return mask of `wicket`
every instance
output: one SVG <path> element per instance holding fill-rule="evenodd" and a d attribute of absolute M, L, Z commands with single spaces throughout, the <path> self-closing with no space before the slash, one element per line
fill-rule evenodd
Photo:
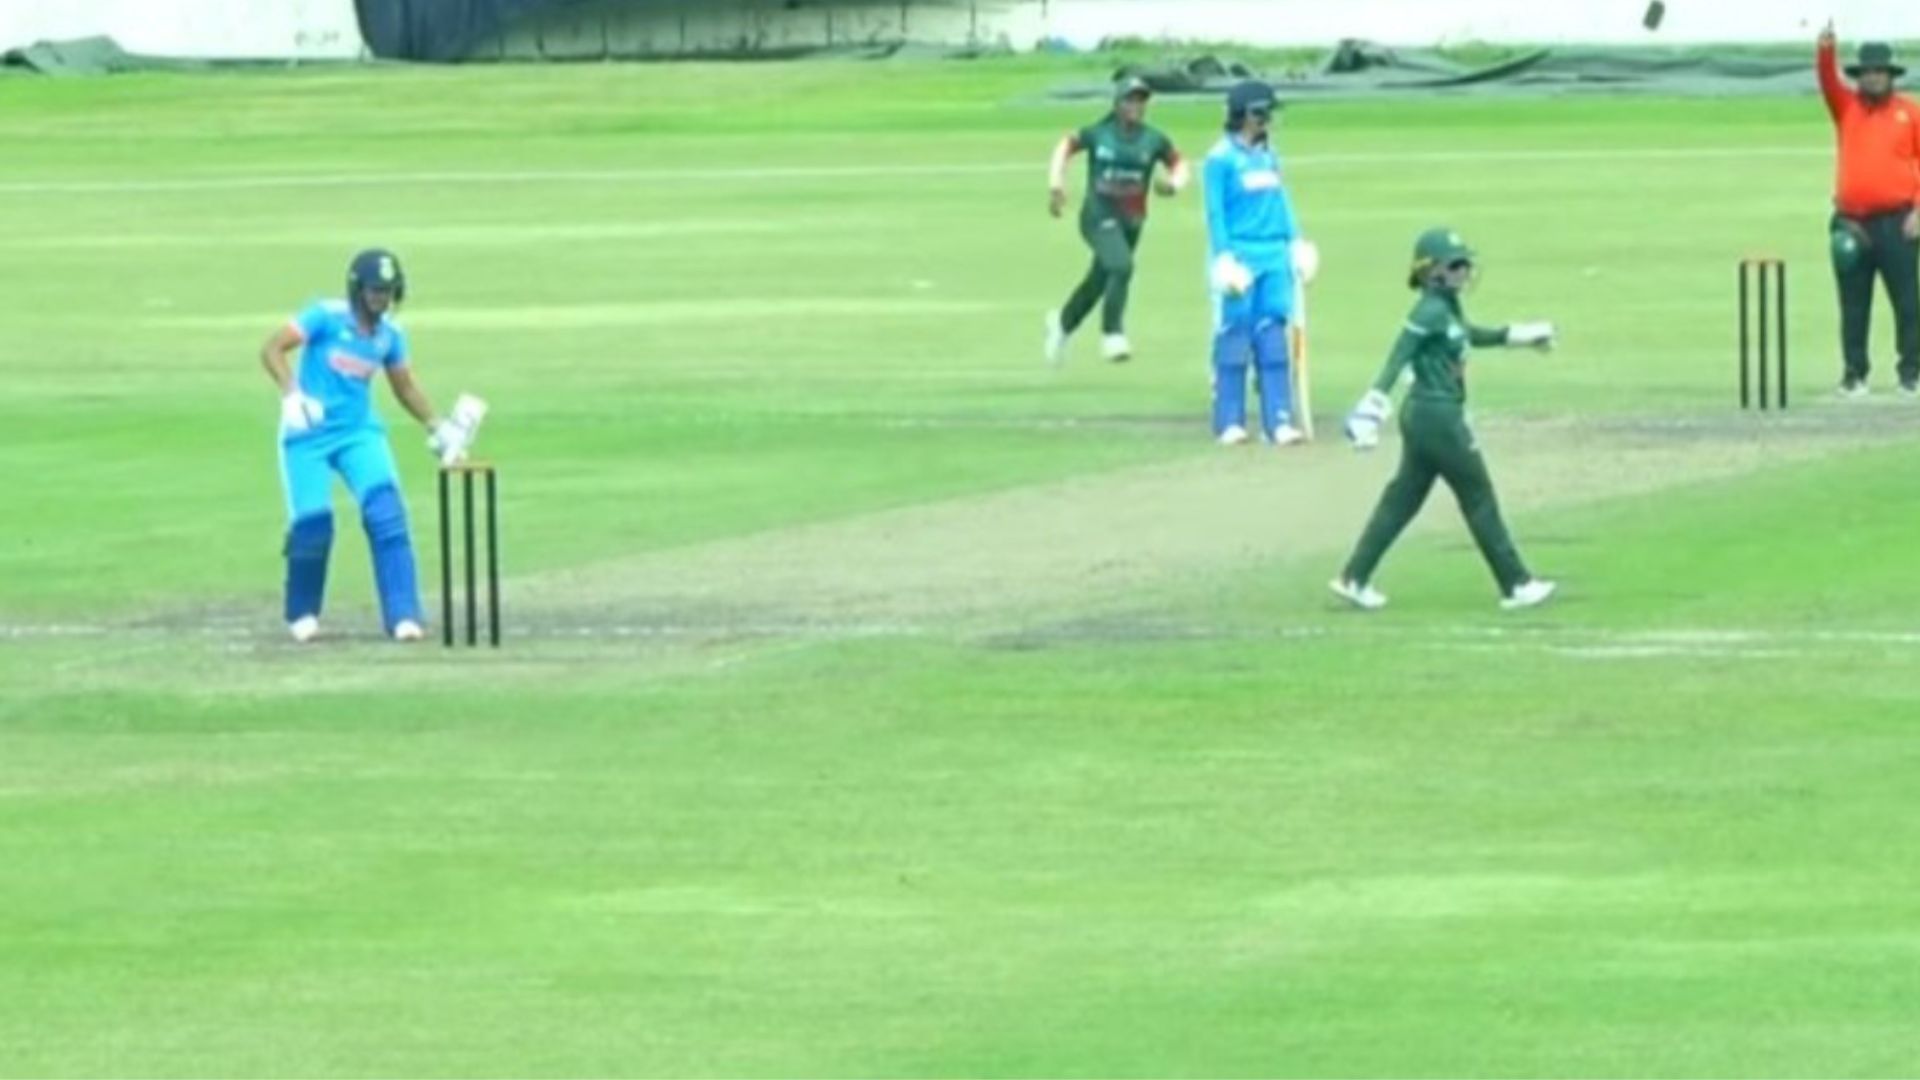
<path fill-rule="evenodd" d="M 1788 325 L 1786 267 L 1784 259 L 1769 257 L 1749 257 L 1739 262 L 1738 275 L 1739 325 L 1739 397 L 1742 410 L 1753 408 L 1753 391 L 1756 381 L 1758 408 L 1764 412 L 1772 406 L 1784 411 L 1788 404 Z M 1770 396 L 1769 365 L 1778 367 Z"/>
<path fill-rule="evenodd" d="M 478 646 L 478 623 L 476 570 L 475 475 L 484 476 L 486 545 L 487 607 L 490 646 L 499 647 L 501 640 L 501 626 L 499 592 L 497 492 L 496 471 L 490 463 L 466 462 L 441 468 L 438 479 L 443 641 L 448 648 L 456 644 L 454 569 L 452 529 L 452 476 L 460 476 L 464 543 L 465 637 L 467 646 Z"/>

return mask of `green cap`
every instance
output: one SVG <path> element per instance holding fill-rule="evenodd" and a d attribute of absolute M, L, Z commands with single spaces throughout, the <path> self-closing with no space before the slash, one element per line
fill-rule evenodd
<path fill-rule="evenodd" d="M 1137 95 L 1151 97 L 1153 92 L 1151 85 L 1145 78 L 1137 74 L 1129 74 L 1115 80 L 1114 101 L 1117 103 L 1129 97 Z"/>
<path fill-rule="evenodd" d="M 1417 238 L 1414 250 L 1414 265 L 1416 272 L 1461 260 L 1471 260 L 1475 255 L 1458 233 L 1446 227 L 1435 227 L 1424 232 Z"/>

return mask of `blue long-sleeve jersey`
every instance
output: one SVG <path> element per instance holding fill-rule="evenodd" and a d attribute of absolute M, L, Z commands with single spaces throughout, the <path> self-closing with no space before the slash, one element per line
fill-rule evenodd
<path fill-rule="evenodd" d="M 1290 245 L 1297 231 L 1291 200 L 1284 186 L 1278 156 L 1269 145 L 1247 146 L 1228 134 L 1211 150 L 1204 165 L 1204 185 L 1211 256 L 1231 253 L 1256 274 L 1290 271 Z"/>

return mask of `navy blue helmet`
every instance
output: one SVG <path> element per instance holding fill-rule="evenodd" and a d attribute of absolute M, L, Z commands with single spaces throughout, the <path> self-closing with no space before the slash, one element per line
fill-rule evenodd
<path fill-rule="evenodd" d="M 395 304 L 405 299 L 406 277 L 397 256 L 385 249 L 370 249 L 357 254 L 350 265 L 347 277 L 347 292 L 350 303 L 356 311 L 364 311 L 363 292 L 369 289 L 391 289 Z"/>
<path fill-rule="evenodd" d="M 1226 129 L 1230 132 L 1239 131 L 1248 114 L 1260 112 L 1271 114 L 1277 107 L 1277 96 L 1273 87 L 1265 82 L 1254 80 L 1238 82 L 1228 93 Z"/>

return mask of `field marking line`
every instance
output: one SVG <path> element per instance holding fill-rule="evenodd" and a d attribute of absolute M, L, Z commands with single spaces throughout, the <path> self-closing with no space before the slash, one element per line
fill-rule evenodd
<path fill-rule="evenodd" d="M 1229 633 L 1227 637 L 1362 645 L 1383 640 L 1442 648 L 1489 650 L 1517 647 L 1599 658 L 1645 658 L 1680 655 L 1761 657 L 1804 654 L 1821 649 L 1867 646 L 1920 647 L 1920 630 L 1760 630 L 1717 627 L 1600 628 L 1551 625 L 1502 627 L 1467 623 L 1396 627 L 1354 618 L 1352 625 L 1279 626 L 1256 634 Z M 796 647 L 813 641 L 936 636 L 965 642 L 1011 636 L 1050 637 L 1049 626 L 983 632 L 959 628 L 941 621 L 793 619 L 693 622 L 551 621 L 536 617 L 520 624 L 518 639 L 550 645 L 601 640 L 637 642 L 714 639 L 793 639 Z M 282 630 L 270 619 L 215 617 L 196 627 L 104 622 L 0 623 L 0 640 L 32 641 L 120 639 L 282 640 Z M 1195 639 L 1211 636 L 1199 629 Z M 1085 641 L 1096 645 L 1098 634 Z"/>
<path fill-rule="evenodd" d="M 914 165 L 758 166 L 672 169 L 603 169 L 371 171 L 350 173 L 206 175 L 164 179 L 12 181 L 0 183 L 0 195 L 178 193 L 285 189 L 381 187 L 399 185 L 465 186 L 552 183 L 659 183 L 1009 175 L 1032 172 L 1032 163 L 967 163 Z M 1294 155 L 1285 159 L 1290 167 L 1364 166 L 1416 164 L 1698 160 L 1761 158 L 1830 158 L 1830 146 L 1810 146 L 1581 148 L 1327 153 Z"/>

